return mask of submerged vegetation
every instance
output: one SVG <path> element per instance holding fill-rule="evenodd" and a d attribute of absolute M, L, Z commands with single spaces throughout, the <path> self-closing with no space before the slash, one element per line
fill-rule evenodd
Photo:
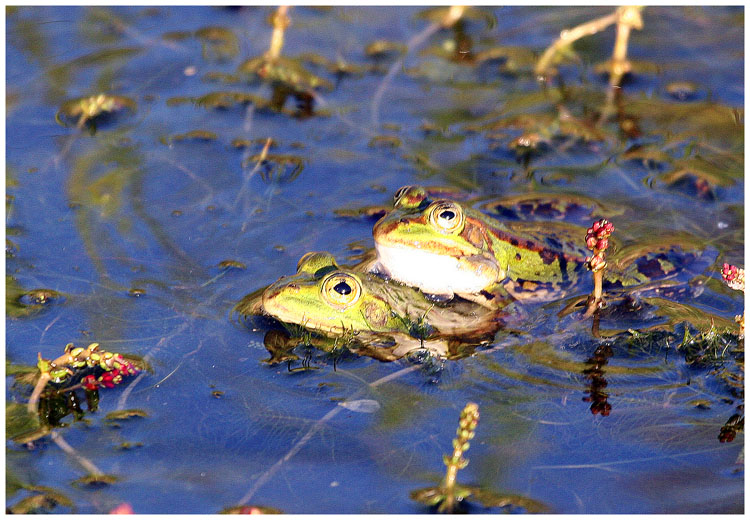
<path fill-rule="evenodd" d="M 458 470 L 466 468 L 470 461 L 463 456 L 470 446 L 470 440 L 474 438 L 475 432 L 479 419 L 478 405 L 474 403 L 467 403 L 460 415 L 459 426 L 452 444 L 454 449 L 451 455 L 443 455 L 443 461 L 446 467 L 446 474 L 439 486 L 415 490 L 410 493 L 412 499 L 427 506 L 436 507 L 438 513 L 455 513 L 461 511 L 461 506 L 466 506 L 465 501 L 475 500 L 485 508 L 497 508 L 518 509 L 527 513 L 538 513 L 547 511 L 547 507 L 537 501 L 518 495 L 505 495 L 476 486 L 464 486 L 456 482 Z"/>
<path fill-rule="evenodd" d="M 741 88 L 743 9 L 647 7 L 501 8 L 447 6 L 433 8 L 245 7 L 237 8 L 27 7 L 7 8 L 6 325 L 6 491 L 9 513 L 326 513 L 439 512 L 718 513 L 741 511 L 744 416 L 744 268 L 744 92 Z M 538 255 L 546 266 L 557 261 L 568 284 L 560 293 L 549 279 L 516 281 L 515 298 L 524 290 L 549 296 L 532 302 L 498 298 L 508 286 L 463 295 L 411 293 L 390 279 L 390 312 L 367 305 L 349 315 L 360 327 L 327 323 L 327 332 L 311 327 L 320 305 L 296 307 L 297 315 L 258 313 L 268 284 L 300 293 L 299 268 L 309 251 L 327 250 L 360 275 L 372 267 L 372 224 L 395 208 L 390 196 L 401 186 L 423 184 L 432 197 L 478 210 L 554 249 L 562 244 L 561 228 L 575 230 L 565 248 L 581 252 L 579 275 L 563 267 L 579 260 Z M 338 278 L 327 286 L 335 309 L 350 308 L 359 292 Z M 466 403 L 443 475 L 437 470 L 451 416 Z M 448 234 L 458 214 L 454 206 L 435 213 Z M 323 280 L 333 266 L 320 264 L 312 277 Z M 531 261 L 534 245 L 511 250 Z M 616 483 L 600 477 L 617 470 Z M 394 330 L 373 330 L 386 321 Z"/>

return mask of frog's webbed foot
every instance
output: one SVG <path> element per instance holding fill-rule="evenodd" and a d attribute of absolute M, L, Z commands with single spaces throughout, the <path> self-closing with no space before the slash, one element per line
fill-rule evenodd
<path fill-rule="evenodd" d="M 362 272 L 368 272 L 386 280 L 390 280 L 391 276 L 388 270 L 379 260 L 376 255 L 356 265 L 354 270 Z"/>
<path fill-rule="evenodd" d="M 400 334 L 394 337 L 388 336 L 372 341 L 357 342 L 348 346 L 349 350 L 358 355 L 370 357 L 382 362 L 391 362 L 402 358 L 410 353 L 420 351 L 427 352 L 432 355 L 438 357 L 445 357 L 448 352 L 448 345 L 446 341 L 442 339 L 436 340 L 422 340 L 405 335 Z"/>
<path fill-rule="evenodd" d="M 442 293 L 438 294 L 432 293 L 425 293 L 425 297 L 432 302 L 439 304 L 444 304 L 450 302 L 454 297 L 454 293 L 451 292 L 447 293 Z"/>
<path fill-rule="evenodd" d="M 340 266 L 356 272 L 372 272 L 380 277 L 380 273 L 376 271 L 374 266 L 377 264 L 377 257 L 374 248 L 370 248 L 360 253 L 350 255 L 346 264 Z"/>
<path fill-rule="evenodd" d="M 492 294 L 486 291 L 482 291 L 479 293 L 457 293 L 456 296 L 477 304 L 489 309 L 493 309 L 497 308 L 495 302 L 494 303 L 495 298 Z"/>
<path fill-rule="evenodd" d="M 518 301 L 531 302 L 544 302 L 562 299 L 566 296 L 568 290 L 552 283 L 508 280 L 502 285 L 511 296 Z"/>
<path fill-rule="evenodd" d="M 456 296 L 477 304 L 483 307 L 494 310 L 503 308 L 514 301 L 514 298 L 504 286 L 500 284 L 495 284 L 484 289 L 476 293 L 456 293 Z"/>
<path fill-rule="evenodd" d="M 405 338 L 398 338 L 398 343 L 395 349 L 391 352 L 400 358 L 405 356 L 410 353 L 420 351 L 425 351 L 436 357 L 445 358 L 448 353 L 448 344 L 446 340 L 442 339 L 422 340 L 415 338 Z"/>
<path fill-rule="evenodd" d="M 390 362 L 398 360 L 401 356 L 394 354 L 394 350 L 398 347 L 387 347 L 375 345 L 375 344 L 362 343 L 355 345 L 351 345 L 348 347 L 350 351 L 358 355 L 372 358 L 382 362 Z"/>

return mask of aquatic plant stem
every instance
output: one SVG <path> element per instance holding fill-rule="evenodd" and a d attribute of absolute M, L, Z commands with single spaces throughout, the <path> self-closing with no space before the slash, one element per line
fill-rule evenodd
<path fill-rule="evenodd" d="M 605 252 L 608 248 L 610 235 L 615 229 L 613 224 L 605 219 L 600 219 L 593 224 L 587 231 L 585 238 L 587 247 L 593 251 L 592 257 L 587 257 L 585 263 L 587 268 L 593 272 L 594 286 L 594 290 L 587 300 L 587 309 L 583 317 L 589 317 L 597 310 L 603 306 L 602 291 L 602 285 L 603 271 L 606 267 Z"/>
<path fill-rule="evenodd" d="M 583 37 L 595 34 L 603 30 L 607 27 L 617 22 L 618 18 L 617 11 L 613 13 L 577 26 L 572 29 L 562 31 L 558 39 L 546 49 L 542 56 L 537 63 L 535 70 L 536 77 L 543 77 L 547 73 L 553 59 L 558 52 L 564 47 Z"/>
<path fill-rule="evenodd" d="M 96 465 L 76 450 L 66 442 L 60 433 L 56 431 L 52 431 L 49 436 L 57 446 L 74 459 L 92 476 L 99 477 L 103 476 L 104 474 Z"/>
<path fill-rule="evenodd" d="M 259 477 L 253 485 L 239 501 L 240 506 L 246 504 L 252 499 L 255 494 L 281 467 L 286 462 L 296 455 L 319 430 L 329 421 L 345 408 L 340 406 L 336 406 L 328 412 L 311 427 L 300 440 L 295 443 L 290 450 Z M 382 384 L 419 369 L 420 365 L 412 365 L 368 384 L 366 388 L 361 389 L 348 398 L 351 400 L 358 397 L 365 393 L 367 389 L 376 387 Z"/>
<path fill-rule="evenodd" d="M 407 56 L 416 48 L 420 46 L 435 33 L 441 29 L 450 27 L 456 23 L 463 15 L 466 6 L 451 6 L 443 19 L 439 22 L 432 23 L 421 32 L 416 35 L 409 40 L 406 45 L 406 52 L 392 64 L 375 92 L 371 105 L 371 123 L 376 132 L 380 125 L 379 116 L 379 108 L 385 91 L 394 77 L 402 66 Z"/>
<path fill-rule="evenodd" d="M 617 29 L 615 45 L 613 51 L 612 57 L 609 83 L 611 87 L 619 86 L 624 75 L 631 70 L 630 64 L 627 59 L 628 42 L 631 29 L 641 29 L 643 25 L 642 19 L 640 13 L 643 6 L 624 6 L 618 8 L 616 12 L 617 16 Z"/>
<path fill-rule="evenodd" d="M 602 297 L 602 289 L 603 269 L 594 273 L 593 277 L 594 283 L 594 288 L 593 295 L 595 301 L 601 301 Z"/>
<path fill-rule="evenodd" d="M 33 391 L 27 404 L 27 409 L 29 413 L 36 415 L 38 411 L 38 402 L 42 392 L 51 378 L 50 374 L 44 371 L 39 377 Z"/>
<path fill-rule="evenodd" d="M 71 363 L 73 359 L 69 352 L 72 347 L 72 343 L 66 346 L 66 353 L 51 361 L 42 360 L 40 352 L 38 366 L 41 373 L 37 381 L 27 404 L 27 410 L 34 415 L 38 412 L 38 402 L 41 395 L 48 382 L 51 380 L 50 369 L 59 366 L 67 365 Z M 88 356 L 92 351 L 90 347 L 82 351 L 82 356 Z"/>
<path fill-rule="evenodd" d="M 458 470 L 465 468 L 468 464 L 468 460 L 464 459 L 463 454 L 469 449 L 469 442 L 474 436 L 474 431 L 477 425 L 479 418 L 478 404 L 470 402 L 464 408 L 461 414 L 457 431 L 457 435 L 453 442 L 454 451 L 450 457 L 445 456 L 444 460 L 447 467 L 446 474 L 441 484 L 441 491 L 444 496 L 444 500 L 440 504 L 438 512 L 453 512 L 456 500 L 455 485 Z"/>
<path fill-rule="evenodd" d="M 266 54 L 267 60 L 273 60 L 279 57 L 284 43 L 284 33 L 286 29 L 290 24 L 290 20 L 287 14 L 289 6 L 282 5 L 278 7 L 276 11 L 272 16 L 271 20 L 273 25 L 273 31 L 269 48 Z"/>
<path fill-rule="evenodd" d="M 602 287 L 603 269 L 602 269 L 593 273 L 594 289 L 591 295 L 589 295 L 586 306 L 586 310 L 583 316 L 585 318 L 590 317 L 603 306 L 602 293 L 603 295 Z"/>
<path fill-rule="evenodd" d="M 266 160 L 268 152 L 273 141 L 272 137 L 268 137 L 256 163 L 254 167 L 249 174 L 245 175 L 242 186 L 238 192 L 234 202 L 233 208 L 236 209 L 240 201 L 244 196 L 246 191 L 249 189 L 249 181 L 260 168 L 264 160 Z M 244 223 L 243 225 L 243 232 L 244 230 Z"/>
<path fill-rule="evenodd" d="M 605 104 L 598 122 L 600 124 L 608 119 L 614 110 L 614 101 L 616 93 L 620 86 L 623 76 L 631 70 L 631 66 L 627 58 L 628 43 L 631 29 L 641 29 L 643 25 L 641 14 L 642 6 L 621 6 L 616 11 L 617 19 L 616 28 L 617 26 L 616 38 L 611 61 L 610 60 L 609 83 Z"/>

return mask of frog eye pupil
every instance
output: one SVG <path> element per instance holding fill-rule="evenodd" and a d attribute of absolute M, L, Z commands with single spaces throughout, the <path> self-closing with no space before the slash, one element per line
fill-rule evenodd
<path fill-rule="evenodd" d="M 440 213 L 440 218 L 447 220 L 451 220 L 456 217 L 455 216 L 455 212 L 449 210 L 445 210 Z"/>
<path fill-rule="evenodd" d="M 346 282 L 342 281 L 341 281 L 333 287 L 334 291 L 342 295 L 347 295 L 351 294 L 352 290 L 352 288 Z"/>

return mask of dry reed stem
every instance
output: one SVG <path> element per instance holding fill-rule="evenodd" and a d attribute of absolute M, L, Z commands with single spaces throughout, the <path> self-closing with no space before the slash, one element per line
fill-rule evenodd
<path fill-rule="evenodd" d="M 289 6 L 279 6 L 273 15 L 271 20 L 273 25 L 273 31 L 269 48 L 265 56 L 270 60 L 273 60 L 279 57 L 284 43 L 284 33 L 286 29 L 290 24 L 290 20 L 287 14 Z"/>
<path fill-rule="evenodd" d="M 583 37 L 595 34 L 601 31 L 607 27 L 617 22 L 618 16 L 616 12 L 580 25 L 572 29 L 562 31 L 559 38 L 549 47 L 545 51 L 535 67 L 535 75 L 542 76 L 549 70 L 551 61 L 560 49 Z"/>

